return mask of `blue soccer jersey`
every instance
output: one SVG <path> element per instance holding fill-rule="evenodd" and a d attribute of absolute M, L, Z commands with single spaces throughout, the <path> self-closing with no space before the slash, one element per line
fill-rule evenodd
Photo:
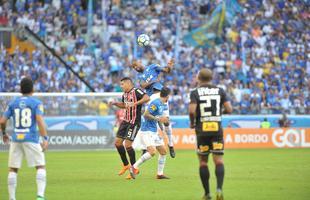
<path fill-rule="evenodd" d="M 17 98 L 10 103 L 7 109 L 4 114 L 4 117 L 8 119 L 11 117 L 13 118 L 13 128 L 14 126 L 12 137 L 12 142 L 28 142 L 39 143 L 39 135 L 37 130 L 37 126 L 36 115 L 43 115 L 43 106 L 41 101 L 36 98 L 29 96 L 23 96 Z"/>
<path fill-rule="evenodd" d="M 157 64 L 152 64 L 148 66 L 147 66 L 143 72 L 138 75 L 139 80 L 147 83 L 154 82 L 156 82 L 157 81 L 159 76 L 162 71 L 163 68 L 159 67 L 161 66 Z M 146 92 L 150 97 L 153 93 L 153 88 L 151 84 L 147 89 L 146 87 Z"/>
<path fill-rule="evenodd" d="M 156 116 L 162 116 L 165 108 L 165 104 L 159 99 L 155 99 L 148 105 L 147 109 L 151 115 Z M 141 126 L 141 131 L 146 131 L 157 132 L 157 121 L 155 120 L 151 120 L 144 117 L 144 119 Z"/>

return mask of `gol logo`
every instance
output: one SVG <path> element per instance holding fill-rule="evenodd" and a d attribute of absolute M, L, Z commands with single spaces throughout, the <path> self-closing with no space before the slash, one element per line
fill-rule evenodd
<path fill-rule="evenodd" d="M 272 137 L 272 141 L 275 146 L 278 147 L 282 148 L 283 147 L 310 147 L 310 142 L 307 142 L 306 139 L 306 133 L 305 129 L 277 129 L 273 132 Z"/>

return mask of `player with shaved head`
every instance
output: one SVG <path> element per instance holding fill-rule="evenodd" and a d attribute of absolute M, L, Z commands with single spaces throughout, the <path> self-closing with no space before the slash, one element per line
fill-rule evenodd
<path fill-rule="evenodd" d="M 226 96 L 226 95 L 223 89 L 211 84 L 212 78 L 212 71 L 205 68 L 200 70 L 197 76 L 198 82 L 198 87 L 193 90 L 190 94 L 189 114 L 190 122 L 190 128 L 195 129 L 197 140 L 197 149 L 200 165 L 199 172 L 200 170 L 200 178 L 205 191 L 203 198 L 208 200 L 211 199 L 209 184 L 209 179 L 210 175 L 208 167 L 208 157 L 211 152 L 213 155 L 213 161 L 215 165 L 215 170 L 217 181 L 217 193 L 216 200 L 223 200 L 223 194 L 222 189 L 224 178 L 224 163 L 223 159 L 224 149 L 223 130 L 221 124 L 222 109 L 224 109 L 224 113 L 232 113 L 232 107 Z"/>

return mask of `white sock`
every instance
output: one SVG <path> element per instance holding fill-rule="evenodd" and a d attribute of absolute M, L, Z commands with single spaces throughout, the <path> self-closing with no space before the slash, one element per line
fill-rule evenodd
<path fill-rule="evenodd" d="M 37 189 L 37 195 L 41 197 L 44 197 L 45 190 L 46 184 L 46 170 L 44 169 L 39 169 L 38 168 L 36 177 Z"/>
<path fill-rule="evenodd" d="M 137 169 L 141 164 L 148 160 L 152 158 L 152 155 L 148 152 L 145 153 L 137 160 L 133 166 L 133 167 Z"/>
<path fill-rule="evenodd" d="M 8 188 L 9 196 L 9 200 L 13 200 L 17 199 L 15 197 L 17 182 L 17 173 L 13 172 L 9 172 L 8 177 Z"/>
<path fill-rule="evenodd" d="M 173 146 L 172 133 L 172 127 L 169 123 L 169 126 L 165 126 L 165 131 L 168 138 L 168 144 L 170 147 Z"/>
<path fill-rule="evenodd" d="M 158 166 L 157 175 L 163 175 L 164 167 L 165 167 L 166 155 L 159 155 L 158 160 Z"/>

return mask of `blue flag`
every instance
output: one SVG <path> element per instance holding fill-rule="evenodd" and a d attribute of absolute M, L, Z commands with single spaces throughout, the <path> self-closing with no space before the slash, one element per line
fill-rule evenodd
<path fill-rule="evenodd" d="M 223 31 L 224 27 L 231 24 L 236 14 L 237 13 L 242 11 L 242 7 L 240 6 L 236 0 L 223 0 L 213 11 L 210 18 L 208 19 L 207 23 L 185 35 L 183 39 L 186 44 L 196 47 L 197 46 L 212 46 L 217 43 L 221 42 L 223 37 Z"/>

